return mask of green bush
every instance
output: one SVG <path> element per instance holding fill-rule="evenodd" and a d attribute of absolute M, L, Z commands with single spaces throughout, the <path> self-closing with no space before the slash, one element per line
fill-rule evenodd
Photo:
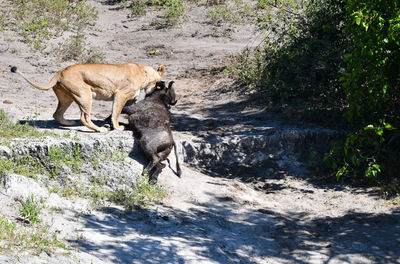
<path fill-rule="evenodd" d="M 352 36 L 355 47 L 354 51 L 345 56 L 347 67 L 343 79 L 343 85 L 349 107 L 346 112 L 346 118 L 352 126 L 353 132 L 349 134 L 345 142 L 336 144 L 344 147 L 336 147 L 325 157 L 332 169 L 337 170 L 336 174 L 338 178 L 342 177 L 354 179 L 359 179 L 365 176 L 372 181 L 381 183 L 400 180 L 400 166 L 397 160 L 400 155 L 400 134 L 398 129 L 400 125 L 400 20 L 400 5 L 399 1 L 377 0 L 365 0 L 359 1 L 347 0 L 346 9 L 350 20 L 347 26 L 347 30 Z"/>
<path fill-rule="evenodd" d="M 19 212 L 22 218 L 29 221 L 29 223 L 34 224 L 42 222 L 40 221 L 42 220 L 38 217 L 43 207 L 43 201 L 41 201 L 37 199 L 32 196 L 31 196 L 25 200 L 21 202 L 21 206 L 19 210 Z"/>
<path fill-rule="evenodd" d="M 164 17 L 169 23 L 173 25 L 179 23 L 181 19 L 185 17 L 186 8 L 185 4 L 183 0 L 166 0 L 168 1 L 163 1 L 165 6 L 167 7 L 167 9 L 164 13 Z"/>
<path fill-rule="evenodd" d="M 75 144 L 71 150 L 65 150 L 59 147 L 51 146 L 48 153 L 48 161 L 43 163 L 46 163 L 46 168 L 52 177 L 55 177 L 59 173 L 60 169 L 64 166 L 71 168 L 72 172 L 77 174 L 81 173 L 81 167 L 84 162 L 84 156 L 82 152 L 80 144 Z"/>
<path fill-rule="evenodd" d="M 259 0 L 258 4 L 259 12 L 257 22 L 260 28 L 266 32 L 267 36 L 264 41 L 255 51 L 246 51 L 236 57 L 236 64 L 227 71 L 237 76 L 239 83 L 256 90 L 258 98 L 262 98 L 264 104 L 279 107 L 289 105 L 296 112 L 311 112 L 316 117 L 310 116 L 311 120 L 321 122 L 322 119 L 336 125 L 337 118 L 345 105 L 345 97 L 342 85 L 339 79 L 344 71 L 345 65 L 343 61 L 343 55 L 351 51 L 352 45 L 344 30 L 346 19 L 343 0 L 319 0 L 300 2 L 273 1 Z M 327 117 L 321 118 L 320 113 L 327 112 Z"/>
<path fill-rule="evenodd" d="M 17 123 L 13 122 L 8 116 L 3 109 L 0 109 L 0 142 L 11 138 L 30 137 L 39 137 L 52 135 L 51 136 L 57 137 L 57 135 L 53 133 L 44 131 L 40 131 L 34 127 L 30 126 L 28 123 L 22 124 L 24 125 Z"/>
<path fill-rule="evenodd" d="M 353 53 L 346 55 L 347 70 L 344 79 L 344 85 L 349 106 L 346 116 L 351 123 L 358 128 L 363 127 L 369 123 L 378 124 L 382 124 L 381 119 L 398 127 L 400 127 L 400 111 L 399 107 L 400 101 L 400 86 L 399 82 L 400 72 L 400 3 L 397 1 L 375 0 L 352 1 L 348 0 L 347 11 L 351 20 L 348 26 L 348 32 L 352 34 L 356 48 Z"/>
<path fill-rule="evenodd" d="M 147 12 L 147 6 L 146 1 L 142 0 L 136 0 L 138 1 L 133 1 L 131 7 L 131 15 L 142 16 L 140 15 L 145 15 Z"/>
<path fill-rule="evenodd" d="M 45 168 L 36 159 L 31 156 L 26 155 L 22 157 L 9 159 L 1 157 L 0 158 L 0 175 L 4 175 L 7 171 L 26 176 L 33 177 L 37 177 L 34 175 L 42 174 L 46 172 Z"/>
<path fill-rule="evenodd" d="M 46 47 L 46 40 L 59 36 L 66 31 L 70 31 L 83 32 L 89 26 L 94 24 L 97 18 L 97 12 L 94 8 L 87 4 L 86 0 L 77 1 L 61 0 L 39 0 L 23 1 L 5 0 L 3 4 L 5 7 L 2 12 L 7 12 L 9 19 L 7 27 L 16 31 L 24 37 L 26 41 L 36 49 L 42 49 Z"/>
<path fill-rule="evenodd" d="M 174 25 L 179 23 L 186 15 L 186 10 L 187 10 L 186 6 L 185 1 L 181 0 L 133 0 L 131 4 L 131 15 L 146 15 L 148 7 L 153 6 L 160 9 L 165 9 L 163 15 L 166 20 L 170 25 Z"/>
<path fill-rule="evenodd" d="M 78 61 L 82 63 L 104 63 L 104 53 L 98 49 L 91 46 L 87 44 L 85 35 L 79 33 L 70 36 L 61 43 L 59 45 L 55 50 L 56 54 L 63 60 L 66 61 L 70 60 L 74 60 Z"/>
<path fill-rule="evenodd" d="M 0 216 L 0 252 L 9 251 L 20 251 L 33 250 L 38 255 L 43 252 L 45 252 L 48 254 L 52 254 L 56 248 L 60 248 L 67 249 L 67 246 L 61 241 L 57 238 L 57 234 L 49 231 L 49 227 L 41 225 L 36 225 L 32 227 L 26 227 L 15 223 L 9 220 L 3 216 Z"/>
<path fill-rule="evenodd" d="M 225 1 L 215 1 L 207 2 L 207 5 L 212 5 L 208 9 L 207 17 L 209 20 L 208 22 L 214 26 L 214 35 L 218 36 L 221 35 L 228 35 L 232 32 L 231 29 L 232 25 L 241 25 L 253 21 L 256 13 L 255 9 L 252 5 L 247 2 L 240 0 L 234 0 L 232 4 Z"/>
<path fill-rule="evenodd" d="M 350 132 L 345 139 L 333 142 L 331 151 L 325 155 L 326 163 L 338 180 L 340 179 L 354 183 L 399 183 L 400 165 L 397 160 L 400 155 L 400 83 L 400 5 L 399 1 L 377 0 L 311 0 L 307 2 L 297 1 L 259 0 L 258 24 L 268 35 L 262 46 L 253 52 L 246 51 L 238 55 L 236 65 L 227 70 L 232 74 L 237 74 L 239 83 L 256 90 L 258 98 L 263 98 L 265 104 L 282 108 L 287 106 L 294 112 L 306 112 L 312 110 L 313 120 L 321 123 L 328 122 L 332 124 L 342 123 Z M 328 113 L 328 117 L 320 116 L 324 111 Z"/>
<path fill-rule="evenodd" d="M 129 188 L 119 189 L 111 192 L 108 198 L 112 201 L 118 202 L 130 209 L 136 208 L 147 207 L 152 203 L 156 203 L 161 201 L 165 198 L 167 194 L 166 190 L 162 186 L 149 183 L 147 175 L 136 175 L 137 185 L 133 188 Z"/>

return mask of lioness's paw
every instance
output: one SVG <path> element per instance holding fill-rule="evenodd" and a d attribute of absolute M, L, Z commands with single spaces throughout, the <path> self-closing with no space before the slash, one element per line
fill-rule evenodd
<path fill-rule="evenodd" d="M 105 127 L 100 127 L 99 130 L 99 132 L 106 132 L 109 130 Z"/>
<path fill-rule="evenodd" d="M 125 128 L 122 124 L 121 126 L 115 127 L 113 127 L 117 130 L 121 131 L 125 130 Z"/>

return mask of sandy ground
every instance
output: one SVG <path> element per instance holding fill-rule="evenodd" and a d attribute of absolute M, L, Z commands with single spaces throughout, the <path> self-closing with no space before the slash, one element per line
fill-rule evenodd
<path fill-rule="evenodd" d="M 155 205 L 150 208 L 128 213 L 118 206 L 111 205 L 103 210 L 90 210 L 84 200 L 60 201 L 58 205 L 63 204 L 63 213 L 50 216 L 56 223 L 53 228 L 64 230 L 72 248 L 72 253 L 53 256 L 42 255 L 31 257 L 28 252 L 20 254 L 21 263 L 53 263 L 54 259 L 61 263 L 138 263 L 400 263 L 400 213 L 398 200 L 383 200 L 370 190 L 359 189 L 337 186 L 323 186 L 289 175 L 264 179 L 256 184 L 247 184 L 238 180 L 207 175 L 193 168 L 184 165 L 182 179 L 177 178 L 170 170 L 164 170 L 158 182 L 171 193 L 162 205 Z M 89 0 L 99 11 L 99 21 L 88 35 L 88 40 L 105 53 L 106 62 L 115 63 L 130 61 L 155 67 L 164 63 L 168 70 L 163 80 L 175 80 L 179 101 L 173 112 L 177 120 L 203 120 L 214 106 L 235 102 L 236 98 L 229 94 L 213 93 L 228 80 L 220 72 L 221 67 L 226 65 L 228 56 L 236 53 L 249 46 L 258 44 L 260 33 L 250 26 L 234 26 L 229 37 L 215 37 L 214 28 L 205 22 L 206 7 L 191 9 L 186 22 L 173 28 L 155 29 L 150 23 L 160 15 L 157 10 L 139 18 L 128 18 L 129 10 L 118 10 L 118 4 Z M 89 136 L 92 132 L 80 125 L 70 128 L 60 127 L 51 118 L 58 103 L 52 91 L 39 91 L 26 84 L 20 77 L 9 72 L 9 65 L 17 65 L 21 71 L 39 83 L 46 83 L 56 71 L 74 62 L 62 62 L 53 55 L 33 52 L 12 32 L 5 31 L 0 40 L 0 107 L 17 120 L 35 120 L 38 127 L 64 132 L 74 129 Z M 111 112 L 111 103 L 96 101 L 93 108 L 93 119 L 99 123 Z M 182 129 L 174 133 L 178 142 L 195 134 L 207 132 Z M 74 105 L 66 112 L 66 119 L 79 120 L 79 109 Z M 4 215 L 13 215 L 12 202 L 2 197 Z M 15 259 L 0 256 L 0 263 L 20 263 Z M 113 131 L 105 135 L 130 133 Z M 274 120 L 269 120 L 268 124 L 280 125 Z M 154 56 L 148 53 L 154 50 L 160 50 Z M 12 37 L 16 42 L 4 41 Z M 181 129 L 186 124 L 178 124 Z M 121 116 L 122 123 L 127 121 Z M 138 166 L 143 166 L 134 159 Z"/>

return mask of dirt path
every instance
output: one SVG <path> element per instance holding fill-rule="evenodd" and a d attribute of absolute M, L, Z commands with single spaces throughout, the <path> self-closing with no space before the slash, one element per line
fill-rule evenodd
<path fill-rule="evenodd" d="M 369 190 L 345 188 L 336 186 L 319 186 L 307 180 L 288 175 L 265 178 L 256 185 L 222 177 L 212 177 L 184 164 L 182 179 L 177 178 L 171 170 L 165 169 L 158 182 L 171 192 L 163 204 L 130 213 L 115 205 L 92 211 L 85 200 L 66 201 L 54 195 L 49 199 L 55 205 L 61 207 L 63 213 L 47 216 L 54 223 L 53 228 L 65 234 L 73 250 L 67 254 L 31 256 L 27 253 L 20 255 L 21 263 L 82 263 L 400 263 L 400 213 L 397 200 L 385 201 Z M 172 110 L 179 130 L 174 133 L 178 142 L 210 133 L 227 135 L 233 130 L 247 133 L 252 129 L 250 121 L 240 119 L 243 123 L 223 127 L 211 122 L 202 122 L 214 112 L 213 107 L 227 111 L 234 117 L 236 112 L 243 113 L 249 109 L 236 104 L 239 100 L 233 94 L 212 92 L 228 82 L 220 72 L 230 54 L 234 54 L 247 46 L 257 44 L 258 33 L 251 26 L 234 26 L 230 37 L 215 37 L 213 27 L 205 23 L 206 7 L 191 9 L 186 23 L 169 29 L 156 29 L 150 23 L 159 16 L 159 12 L 152 12 L 141 18 L 127 18 L 129 10 L 118 10 L 118 4 L 92 0 L 92 4 L 99 10 L 99 21 L 88 36 L 89 41 L 105 52 L 106 61 L 111 63 L 131 61 L 156 67 L 163 63 L 168 68 L 164 80 L 175 80 L 180 103 Z M 57 103 L 52 91 L 45 92 L 36 90 L 26 84 L 18 77 L 3 71 L 0 86 L 0 108 L 11 114 L 16 120 L 35 120 L 38 127 L 63 132 L 70 130 L 58 126 L 51 118 Z M 20 40 L 11 32 L 6 32 L 0 42 L 0 69 L 8 71 L 9 65 L 16 65 L 29 76 L 41 83 L 47 82 L 55 72 L 72 62 L 60 62 L 52 55 L 45 56 L 33 53 L 20 41 L 9 43 L 3 39 L 11 37 Z M 101 120 L 109 115 L 112 105 L 108 102 L 94 102 L 93 119 Z M 267 128 L 285 126 L 280 120 L 264 119 L 262 125 Z M 66 118 L 78 120 L 79 109 L 74 105 L 67 111 Z M 12 216 L 12 202 L 5 196 L 0 196 L 3 204 L 11 204 L 1 213 Z M 7 257 L 0 256 L 0 263 L 20 263 Z M 91 134 L 84 126 L 73 127 L 87 136 Z M 130 132 L 114 132 L 104 135 L 111 137 L 117 133 L 130 137 Z M 141 169 L 143 165 L 133 158 L 132 163 Z M 11 53 L 12 48 L 18 49 L 18 53 Z M 148 52 L 158 50 L 153 56 Z M 220 122 L 228 124 L 227 119 Z"/>

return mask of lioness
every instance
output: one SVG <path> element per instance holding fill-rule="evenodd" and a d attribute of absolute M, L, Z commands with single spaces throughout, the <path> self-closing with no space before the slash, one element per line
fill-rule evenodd
<path fill-rule="evenodd" d="M 54 76 L 47 85 L 40 85 L 35 83 L 30 80 L 21 72 L 15 66 L 11 68 L 12 72 L 20 74 L 26 81 L 37 89 L 44 90 L 53 89 L 59 101 L 57 108 L 53 116 L 56 121 L 61 124 L 67 126 L 72 125 L 76 122 L 65 120 L 63 116 L 65 112 L 74 100 L 78 105 L 81 112 L 81 121 L 85 126 L 98 132 L 104 132 L 108 130 L 104 127 L 99 127 L 92 123 L 90 116 L 92 107 L 92 99 L 109 101 L 113 99 L 112 115 L 111 121 L 114 128 L 122 131 L 125 127 L 118 125 L 118 119 L 122 109 L 127 101 L 133 98 L 137 98 L 142 89 L 148 94 L 155 89 L 156 82 L 161 80 L 162 75 L 166 72 L 165 66 L 161 65 L 156 71 L 152 67 L 131 63 L 125 63 L 123 64 L 77 64 L 69 66 L 58 72 Z"/>

